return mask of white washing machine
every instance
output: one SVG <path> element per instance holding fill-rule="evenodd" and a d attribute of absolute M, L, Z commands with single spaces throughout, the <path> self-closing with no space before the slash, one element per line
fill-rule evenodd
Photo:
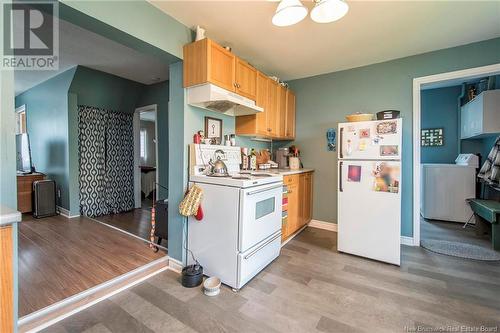
<path fill-rule="evenodd" d="M 475 198 L 476 190 L 476 170 L 479 166 L 478 157 L 473 154 L 460 154 L 455 161 L 455 164 L 421 164 L 421 215 L 427 219 L 443 220 L 463 223 L 467 222 L 473 213 L 465 199 Z"/>

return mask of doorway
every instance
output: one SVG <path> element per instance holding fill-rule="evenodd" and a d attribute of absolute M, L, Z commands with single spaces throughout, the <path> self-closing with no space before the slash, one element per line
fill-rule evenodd
<path fill-rule="evenodd" d="M 455 145 L 454 154 L 478 152 L 482 154 L 482 161 L 484 161 L 490 149 L 479 149 L 477 143 L 466 142 L 461 134 L 462 126 L 459 109 L 464 105 L 463 98 L 465 83 L 476 82 L 485 77 L 496 76 L 500 74 L 500 64 L 492 65 L 417 78 L 413 82 L 413 208 L 413 246 L 421 246 L 421 239 L 428 238 L 430 234 L 447 241 L 457 241 L 475 243 L 484 243 L 484 237 L 475 237 L 474 232 L 463 227 L 467 221 L 474 222 L 474 217 L 468 205 L 463 205 L 468 211 L 466 221 L 461 220 L 457 223 L 423 219 L 422 211 L 429 202 L 422 195 L 426 193 L 425 184 L 429 183 L 428 174 L 435 171 L 432 163 L 443 163 L 437 166 L 443 169 L 445 164 L 455 171 L 455 159 L 446 162 L 440 161 L 431 162 L 432 157 L 422 150 L 430 144 L 427 139 L 433 140 L 441 146 L 446 142 L 446 129 L 430 125 L 428 119 L 424 119 L 423 111 L 425 102 L 423 98 L 431 91 L 444 93 L 445 88 L 451 91 L 457 87 L 461 86 L 460 99 L 457 95 L 455 113 L 458 118 L 455 126 L 456 136 L 451 145 Z M 473 190 L 467 196 L 475 197 L 475 172 L 475 167 L 471 174 Z M 444 154 L 437 154 L 435 158 L 443 158 Z M 478 168 L 481 168 L 481 158 L 477 163 Z M 480 138 L 485 141 L 495 141 L 494 140 Z M 436 140 L 436 136 L 441 136 L 441 140 Z M 451 172 L 445 172 L 447 178 Z M 460 181 L 466 178 L 462 177 Z"/>
<path fill-rule="evenodd" d="M 153 199 L 157 197 L 158 177 L 157 165 L 158 157 L 157 132 L 157 105 L 155 104 L 137 108 L 134 114 L 134 172 L 135 194 L 135 207 L 145 210 L 150 211 L 153 203 Z"/>

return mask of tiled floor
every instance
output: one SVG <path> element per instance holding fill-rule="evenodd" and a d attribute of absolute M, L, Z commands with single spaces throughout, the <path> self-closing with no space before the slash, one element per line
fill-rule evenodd
<path fill-rule="evenodd" d="M 160 274 L 134 287 L 47 328 L 45 332 L 279 332 L 403 332 L 418 326 L 435 327 L 464 325 L 478 327 L 482 325 L 496 327 L 500 326 L 500 263 L 468 261 L 432 253 L 421 248 L 403 246 L 401 268 L 336 252 L 336 233 L 308 227 L 282 249 L 282 255 L 239 292 L 235 293 L 224 287 L 220 295 L 212 298 L 204 296 L 200 288 L 186 289 L 181 286 L 176 273 L 169 271 Z"/>

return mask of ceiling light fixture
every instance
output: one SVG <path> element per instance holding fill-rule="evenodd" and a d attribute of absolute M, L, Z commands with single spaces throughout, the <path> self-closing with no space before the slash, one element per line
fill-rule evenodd
<path fill-rule="evenodd" d="M 345 16 L 349 8 L 346 2 L 339 0 L 314 0 L 315 5 L 310 14 L 312 20 L 318 23 L 328 23 L 336 21 Z"/>
<path fill-rule="evenodd" d="M 345 16 L 349 8 L 348 4 L 342 0 L 312 0 L 315 4 L 313 9 L 311 11 L 310 16 L 312 20 L 318 23 L 328 23 L 336 21 Z M 299 0 L 281 0 L 272 19 L 272 23 L 277 26 L 289 26 L 297 23 L 303 20 L 307 16 L 308 10 Z"/>
<path fill-rule="evenodd" d="M 297 23 L 303 20 L 307 15 L 308 11 L 306 7 L 301 4 L 300 0 L 281 0 L 272 19 L 272 23 L 277 26 L 289 26 Z"/>

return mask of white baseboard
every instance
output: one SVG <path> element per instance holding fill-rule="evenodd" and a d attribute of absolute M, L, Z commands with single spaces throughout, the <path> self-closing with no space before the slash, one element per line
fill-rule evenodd
<path fill-rule="evenodd" d="M 75 215 L 70 215 L 70 211 L 60 206 L 56 206 L 57 210 L 58 210 L 59 214 L 67 218 L 73 218 L 81 216 L 79 214 Z"/>
<path fill-rule="evenodd" d="M 336 223 L 329 222 L 317 220 L 311 220 L 308 225 L 309 227 L 313 227 L 316 228 L 330 231 L 337 232 L 338 229 L 336 228 L 338 227 Z"/>
<path fill-rule="evenodd" d="M 325 230 L 337 232 L 338 230 L 338 225 L 335 223 L 328 222 L 316 220 L 311 220 L 311 221 L 308 225 L 308 226 Z M 402 235 L 400 241 L 402 245 L 415 246 L 419 246 L 419 244 L 415 244 L 414 241 L 413 237 L 403 236 Z"/>
<path fill-rule="evenodd" d="M 415 244 L 414 242 L 414 238 L 413 237 L 405 236 L 401 236 L 401 241 L 399 242 L 403 245 L 414 246 L 419 246 L 419 244 Z"/>
<path fill-rule="evenodd" d="M 181 273 L 183 268 L 183 263 L 175 259 L 171 258 L 169 258 L 168 268 L 173 271 L 178 272 L 176 273 Z"/>

